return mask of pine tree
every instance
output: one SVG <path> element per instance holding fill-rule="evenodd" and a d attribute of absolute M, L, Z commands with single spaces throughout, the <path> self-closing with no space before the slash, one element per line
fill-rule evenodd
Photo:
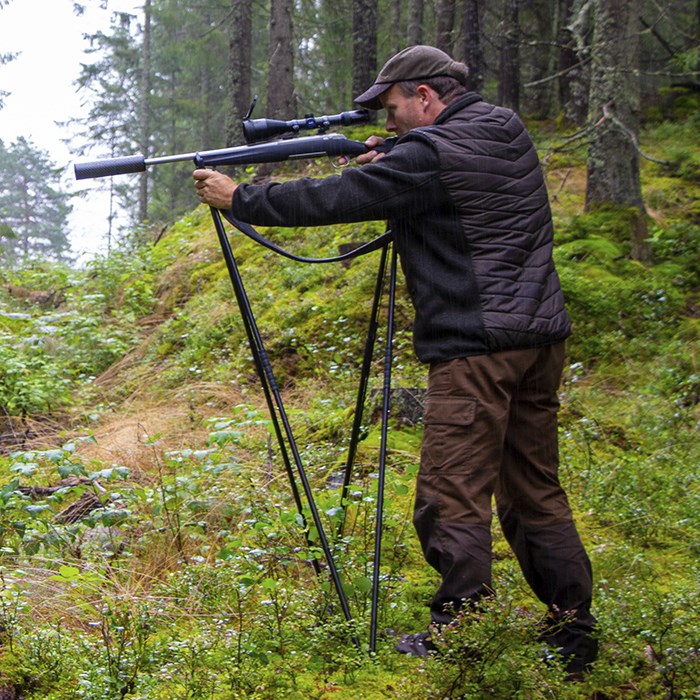
<path fill-rule="evenodd" d="M 97 157 L 116 157 L 134 154 L 151 155 L 175 154 L 224 147 L 229 99 L 226 87 L 226 51 L 227 39 L 223 23 L 228 7 L 226 0 L 212 3 L 205 8 L 194 8 L 183 0 L 152 0 L 144 6 L 144 15 L 141 19 L 125 13 L 115 13 L 109 33 L 98 33 L 91 37 L 94 62 L 84 64 L 77 84 L 90 98 L 88 115 L 82 122 L 85 128 L 81 137 L 86 144 L 97 145 L 103 152 Z M 111 184 L 121 208 L 130 214 L 132 223 L 171 220 L 196 205 L 191 189 L 183 185 L 192 169 L 191 163 L 177 166 L 149 169 L 137 192 L 134 180 L 120 179 Z"/>
<path fill-rule="evenodd" d="M 47 153 L 40 150 L 24 137 L 20 137 L 8 147 L 0 140 L 0 250 L 4 259 L 44 257 L 62 261 L 69 257 L 70 246 L 67 234 L 67 220 L 72 208 L 69 202 L 70 195 L 63 190 L 61 184 L 61 170 L 50 159 Z"/>
<path fill-rule="evenodd" d="M 88 62 L 83 63 L 76 85 L 86 97 L 87 113 L 84 118 L 75 120 L 70 124 L 74 133 L 73 146 L 78 156 L 84 156 L 89 152 L 93 158 L 112 158 L 136 153 L 147 152 L 147 145 L 142 143 L 143 134 L 140 121 L 143 117 L 139 99 L 142 76 L 136 24 L 134 16 L 126 13 L 114 13 L 109 33 L 99 32 L 89 37 L 90 47 L 87 52 Z M 111 178 L 96 185 L 109 189 L 111 211 L 116 208 L 128 213 L 134 222 L 138 220 L 138 197 L 132 181 Z M 112 221 L 114 217 L 110 214 L 107 220 L 105 234 L 109 248 L 113 240 Z"/>

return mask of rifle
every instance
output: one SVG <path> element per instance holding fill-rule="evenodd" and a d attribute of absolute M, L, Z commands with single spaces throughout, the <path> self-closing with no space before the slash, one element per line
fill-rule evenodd
<path fill-rule="evenodd" d="M 224 165 L 245 165 L 313 158 L 322 156 L 337 157 L 341 156 L 354 157 L 369 150 L 364 144 L 336 133 L 328 134 L 327 130 L 333 126 L 345 126 L 366 123 L 370 120 L 370 112 L 366 110 L 355 110 L 318 118 L 309 113 L 301 120 L 289 120 L 249 119 L 252 109 L 242 123 L 246 145 L 220 149 L 148 158 L 141 155 L 134 155 L 74 164 L 76 179 L 96 178 L 129 173 L 144 172 L 148 166 L 187 160 L 192 160 L 197 167 L 214 167 Z M 313 136 L 289 138 L 303 129 L 319 129 L 318 134 Z M 276 140 L 268 140 L 285 133 L 288 137 Z M 389 150 L 387 144 L 374 150 Z M 387 140 L 393 146 L 392 139 Z"/>

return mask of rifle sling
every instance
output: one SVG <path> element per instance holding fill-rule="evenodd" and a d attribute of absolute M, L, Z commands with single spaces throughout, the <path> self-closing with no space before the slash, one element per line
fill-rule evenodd
<path fill-rule="evenodd" d="M 363 244 L 351 251 L 337 256 L 326 258 L 308 258 L 295 255 L 281 248 L 257 232 L 253 226 L 234 217 L 230 210 L 220 210 L 225 219 L 237 229 L 258 243 L 278 254 L 295 261 L 309 263 L 324 263 L 337 262 L 349 259 L 372 252 L 387 245 L 391 239 L 391 231 L 389 230 L 373 240 Z"/>

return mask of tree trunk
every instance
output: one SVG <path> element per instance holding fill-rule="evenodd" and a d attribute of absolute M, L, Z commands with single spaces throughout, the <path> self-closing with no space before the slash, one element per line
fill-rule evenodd
<path fill-rule="evenodd" d="M 588 3 L 581 0 L 563 0 L 562 7 L 563 22 L 559 32 L 559 67 L 558 96 L 560 108 L 567 120 L 578 126 L 585 124 L 588 111 L 589 70 L 586 64 L 590 51 L 588 34 L 590 22 Z"/>
<path fill-rule="evenodd" d="M 305 29 L 297 45 L 302 45 L 304 51 L 299 53 L 303 60 L 299 67 L 303 78 L 296 83 L 298 103 L 305 105 L 305 112 L 323 110 L 327 113 L 349 106 L 355 94 L 351 94 L 353 88 L 352 81 L 352 60 L 353 44 L 351 40 L 353 16 L 352 0 L 304 0 L 304 6 L 309 8 L 304 18 Z M 308 22 L 308 14 L 316 12 L 315 22 L 309 27 Z M 309 30 L 318 35 L 318 39 L 309 40 Z M 303 92 L 299 100 L 299 88 Z"/>
<path fill-rule="evenodd" d="M 481 27 L 481 16 L 483 8 L 483 0 L 464 0 L 463 28 L 464 42 L 464 60 L 469 67 L 468 89 L 478 92 L 482 90 L 484 82 L 484 57 Z"/>
<path fill-rule="evenodd" d="M 231 101 L 226 137 L 227 146 L 240 145 L 244 140 L 241 120 L 246 115 L 251 103 L 252 28 L 252 4 L 247 0 L 231 0 L 231 7 L 229 27 L 229 60 L 228 64 Z"/>
<path fill-rule="evenodd" d="M 407 37 L 408 45 L 415 45 L 423 43 L 424 4 L 424 0 L 409 0 L 409 12 Z"/>
<path fill-rule="evenodd" d="M 269 68 L 267 102 L 268 117 L 280 119 L 292 119 L 295 115 L 293 72 L 294 57 L 293 44 L 293 21 L 292 17 L 293 7 L 292 0 L 271 0 L 270 23 Z"/>
<path fill-rule="evenodd" d="M 553 47 L 560 24 L 559 11 L 559 2 L 551 2 L 551 0 L 530 0 L 527 20 L 523 19 L 527 40 L 527 54 L 522 56 L 521 62 L 527 69 L 527 83 L 531 83 L 524 92 L 525 101 L 523 107 L 528 113 L 539 119 L 547 119 L 551 113 L 554 94 L 554 82 L 551 78 L 556 72 L 556 54 Z"/>
<path fill-rule="evenodd" d="M 596 0 L 594 23 L 594 59 L 591 81 L 589 121 L 596 125 L 593 131 L 588 157 L 588 175 L 586 195 L 586 209 L 607 204 L 638 209 L 639 215 L 631 230 L 632 258 L 639 260 L 648 259 L 648 245 L 643 241 L 646 237 L 645 212 L 641 190 L 638 143 L 640 99 L 639 64 L 640 33 L 638 0 Z"/>
<path fill-rule="evenodd" d="M 402 6 L 403 4 L 401 0 L 391 0 L 390 7 L 390 25 L 394 30 L 391 35 L 390 43 L 392 55 L 404 48 L 403 32 L 399 30 L 402 26 Z"/>
<path fill-rule="evenodd" d="M 499 86 L 499 100 L 503 105 L 517 111 L 520 107 L 519 44 L 520 40 L 519 19 L 519 6 L 520 0 L 503 0 L 502 31 L 499 72 L 500 77 Z"/>
<path fill-rule="evenodd" d="M 455 0 L 438 0 L 436 9 L 437 19 L 436 46 L 450 55 L 453 55 L 454 49 L 454 40 L 455 18 L 456 11 L 455 4 Z"/>
<path fill-rule="evenodd" d="M 151 138 L 150 127 L 151 72 L 151 0 L 144 0 L 144 20 L 142 54 L 139 126 L 140 126 L 140 142 L 141 152 L 146 159 L 150 156 L 150 142 Z M 142 172 L 139 177 L 138 216 L 138 222 L 144 222 L 148 220 L 148 172 Z"/>
<path fill-rule="evenodd" d="M 358 95 L 365 91 L 374 80 L 376 76 L 377 64 L 377 0 L 353 0 L 353 95 Z"/>

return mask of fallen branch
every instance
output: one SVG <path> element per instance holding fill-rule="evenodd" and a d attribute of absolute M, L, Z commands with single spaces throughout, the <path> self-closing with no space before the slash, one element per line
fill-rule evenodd
<path fill-rule="evenodd" d="M 62 524 L 73 523 L 80 520 L 96 509 L 102 507 L 102 502 L 93 489 L 87 489 L 73 502 L 54 516 L 55 522 Z M 73 477 L 62 481 L 53 486 L 34 485 L 30 486 L 18 486 L 18 491 L 33 500 L 38 500 L 46 498 L 56 493 L 88 485 L 105 493 L 104 488 L 97 482 L 89 479 Z"/>

